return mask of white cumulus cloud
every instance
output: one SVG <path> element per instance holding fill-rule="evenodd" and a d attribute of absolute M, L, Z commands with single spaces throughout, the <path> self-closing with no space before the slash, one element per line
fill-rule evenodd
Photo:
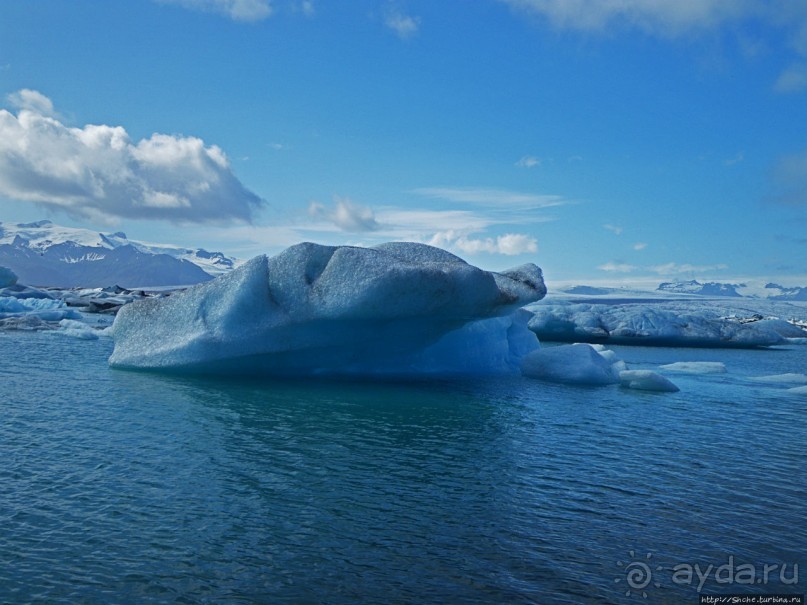
<path fill-rule="evenodd" d="M 347 198 L 343 198 L 336 196 L 333 208 L 329 208 L 318 202 L 311 202 L 308 209 L 309 215 L 314 218 L 324 219 L 334 224 L 341 230 L 351 232 L 365 232 L 378 230 L 380 226 L 376 220 L 373 209 L 354 202 Z"/>
<path fill-rule="evenodd" d="M 134 143 L 122 126 L 92 125 L 69 127 L 54 117 L 53 105 L 48 98 L 35 91 L 22 90 L 9 99 L 21 109 L 16 115 L 0 108 L 0 194 L 17 200 L 36 203 L 71 215 L 109 222 L 118 218 L 163 219 L 179 222 L 250 220 L 263 203 L 259 197 L 244 187 L 232 172 L 227 157 L 218 146 L 207 146 L 200 138 L 158 134 Z"/>
<path fill-rule="evenodd" d="M 221 14 L 236 21 L 251 22 L 262 20 L 270 16 L 273 12 L 270 0 L 157 0 L 162 3 L 178 5 L 189 9 Z"/>
<path fill-rule="evenodd" d="M 26 89 L 22 89 L 8 95 L 8 100 L 12 106 L 20 110 L 29 110 L 47 116 L 55 117 L 55 110 L 52 101 L 46 96 L 36 90 Z"/>
<path fill-rule="evenodd" d="M 485 253 L 512 256 L 529 253 L 535 253 L 538 249 L 536 240 L 528 235 L 515 233 L 510 233 L 495 237 L 476 238 L 453 230 L 447 230 L 436 233 L 428 243 L 433 246 L 456 249 L 467 254 L 474 254 Z"/>
<path fill-rule="evenodd" d="M 638 270 L 636 266 L 627 263 L 619 262 L 609 262 L 604 264 L 597 267 L 600 270 L 608 272 L 629 273 Z"/>

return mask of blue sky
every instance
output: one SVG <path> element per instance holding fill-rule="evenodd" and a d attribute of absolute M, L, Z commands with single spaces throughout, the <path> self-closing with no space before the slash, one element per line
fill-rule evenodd
<path fill-rule="evenodd" d="M 180 0 L 109 2 L 74 0 L 5 0 L 0 12 L 0 220 L 16 222 L 48 218 L 62 224 L 128 233 L 129 238 L 204 247 L 243 257 L 276 252 L 297 241 L 364 245 L 400 239 L 437 244 L 480 266 L 494 270 L 533 261 L 544 268 L 548 281 L 609 282 L 680 279 L 771 279 L 807 284 L 807 5 L 801 1 L 709 0 L 458 0 L 447 2 L 404 0 Z"/>

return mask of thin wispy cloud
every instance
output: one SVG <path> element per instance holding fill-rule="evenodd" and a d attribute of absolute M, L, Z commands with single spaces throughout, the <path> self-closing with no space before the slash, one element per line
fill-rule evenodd
<path fill-rule="evenodd" d="M 297 10 L 307 17 L 312 17 L 316 15 L 316 9 L 314 3 L 310 0 L 303 0 L 295 5 L 296 10 Z"/>
<path fill-rule="evenodd" d="M 751 0 L 655 0 L 651 2 L 644 0 L 501 0 L 515 9 L 532 15 L 545 17 L 556 28 L 589 31 L 601 31 L 610 27 L 634 27 L 650 33 L 666 36 L 678 36 L 693 30 L 707 30 L 722 24 L 735 21 L 755 12 L 758 2 Z"/>
<path fill-rule="evenodd" d="M 540 167 L 542 163 L 541 159 L 535 156 L 523 156 L 514 164 L 520 168 L 529 168 Z"/>
<path fill-rule="evenodd" d="M 695 265 L 686 263 L 682 264 L 672 262 L 648 267 L 651 271 L 660 275 L 675 275 L 686 274 L 705 273 L 715 271 L 720 271 L 728 269 L 728 264 Z"/>
<path fill-rule="evenodd" d="M 264 202 L 242 184 L 232 172 L 228 158 L 218 146 L 205 144 L 200 138 L 158 133 L 134 143 L 122 126 L 91 125 L 69 127 L 51 115 L 55 113 L 51 100 L 36 91 L 22 90 L 10 96 L 11 102 L 21 108 L 16 115 L 0 108 L 0 194 L 74 216 L 109 222 L 122 218 L 161 219 L 177 222 L 250 221 Z"/>
<path fill-rule="evenodd" d="M 776 202 L 798 206 L 807 205 L 807 150 L 800 153 L 785 156 L 778 160 L 774 168 L 773 175 L 774 184 L 777 191 L 772 197 Z"/>
<path fill-rule="evenodd" d="M 416 208 L 382 207 L 377 209 L 377 220 L 383 225 L 384 231 L 394 238 L 429 238 L 437 231 L 442 231 L 454 229 L 467 233 L 481 232 L 499 223 L 489 215 L 470 210 L 439 210 Z"/>
<path fill-rule="evenodd" d="M 546 208 L 564 205 L 570 203 L 559 195 L 546 195 L 526 193 L 516 191 L 490 188 L 454 187 L 428 187 L 415 189 L 414 193 L 423 196 L 454 202 L 495 206 L 529 206 L 535 208 Z"/>
<path fill-rule="evenodd" d="M 724 165 L 729 166 L 733 166 L 740 163 L 744 161 L 744 153 L 740 152 L 732 158 L 724 160 Z"/>
<path fill-rule="evenodd" d="M 615 234 L 616 235 L 620 235 L 623 233 L 623 229 L 621 226 L 615 225 L 608 223 L 610 224 L 605 224 L 604 223 L 603 228 Z"/>
<path fill-rule="evenodd" d="M 273 11 L 271 0 L 155 0 L 161 3 L 175 5 L 188 9 L 218 14 L 225 16 L 235 21 L 248 22 L 253 22 L 265 19 L 272 15 Z"/>
<path fill-rule="evenodd" d="M 389 7 L 384 16 L 384 24 L 400 38 L 405 40 L 411 38 L 418 32 L 420 25 L 420 19 L 406 14 L 395 8 Z"/>
<path fill-rule="evenodd" d="M 807 63 L 798 63 L 786 68 L 779 76 L 774 85 L 774 91 L 781 93 L 797 93 L 807 89 Z"/>
<path fill-rule="evenodd" d="M 548 22 L 556 30 L 566 30 L 598 35 L 634 29 L 664 39 L 680 39 L 713 34 L 717 29 L 735 35 L 738 44 L 749 58 L 756 58 L 763 52 L 761 43 L 741 28 L 741 24 L 752 24 L 758 28 L 762 26 L 777 32 L 786 42 L 793 55 L 793 63 L 780 74 L 773 87 L 779 93 L 795 93 L 807 90 L 807 68 L 804 63 L 807 56 L 807 5 L 803 2 L 770 2 L 766 0 L 501 0 L 517 13 Z"/>
<path fill-rule="evenodd" d="M 641 251 L 647 248 L 648 244 L 643 242 L 639 242 L 635 244 L 634 243 L 633 249 L 636 251 Z"/>
<path fill-rule="evenodd" d="M 673 262 L 649 266 L 641 266 L 628 263 L 621 261 L 610 261 L 597 267 L 599 270 L 611 273 L 654 273 L 660 276 L 668 276 L 672 277 L 687 274 L 695 275 L 725 270 L 729 268 L 727 264 L 712 264 L 698 265 L 686 263 L 681 264 Z"/>

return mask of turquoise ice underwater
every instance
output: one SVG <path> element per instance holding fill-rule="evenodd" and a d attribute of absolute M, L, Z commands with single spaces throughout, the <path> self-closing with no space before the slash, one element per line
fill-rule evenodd
<path fill-rule="evenodd" d="M 85 342 L 58 334 L 2 333 L 0 339 L 5 418 L 0 427 L 0 519 L 0 601 L 66 603 L 264 602 L 281 603 L 569 603 L 695 602 L 698 586 L 673 582 L 671 568 L 676 565 L 764 564 L 786 566 L 786 582 L 805 564 L 805 421 L 803 396 L 789 395 L 783 385 L 753 381 L 753 377 L 805 371 L 807 346 L 751 351 L 613 347 L 634 369 L 651 369 L 676 361 L 722 361 L 726 374 L 675 375 L 680 393 L 643 393 L 614 386 L 587 388 L 548 384 L 519 377 L 395 382 L 320 380 L 249 381 L 175 377 L 110 369 L 106 363 L 113 344 L 106 338 Z M 773 574 L 767 585 L 724 585 L 709 577 L 703 591 L 804 593 L 804 579 L 792 586 Z M 626 563 L 649 560 L 655 575 L 643 595 L 627 586 Z"/>

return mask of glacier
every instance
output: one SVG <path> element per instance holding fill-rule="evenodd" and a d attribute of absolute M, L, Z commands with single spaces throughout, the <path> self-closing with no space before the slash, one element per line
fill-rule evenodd
<path fill-rule="evenodd" d="M 534 314 L 528 325 L 542 341 L 579 342 L 657 346 L 689 346 L 737 348 L 767 347 L 786 343 L 787 339 L 807 336 L 803 329 L 783 319 L 765 319 L 761 316 L 746 318 L 712 302 L 687 301 L 683 302 L 590 302 L 564 301 L 529 306 L 528 310 Z"/>
<path fill-rule="evenodd" d="M 111 367 L 170 371 L 291 375 L 402 375 L 482 373 L 518 373 L 521 359 L 540 345 L 537 338 L 527 327 L 528 314 L 517 310 L 547 294 L 541 270 L 532 263 L 499 273 L 484 271 L 441 249 L 417 243 L 389 243 L 370 248 L 303 243 L 292 246 L 274 257 L 258 256 L 229 273 L 165 298 L 140 300 L 120 308 L 111 329 L 115 349 L 109 359 Z"/>

